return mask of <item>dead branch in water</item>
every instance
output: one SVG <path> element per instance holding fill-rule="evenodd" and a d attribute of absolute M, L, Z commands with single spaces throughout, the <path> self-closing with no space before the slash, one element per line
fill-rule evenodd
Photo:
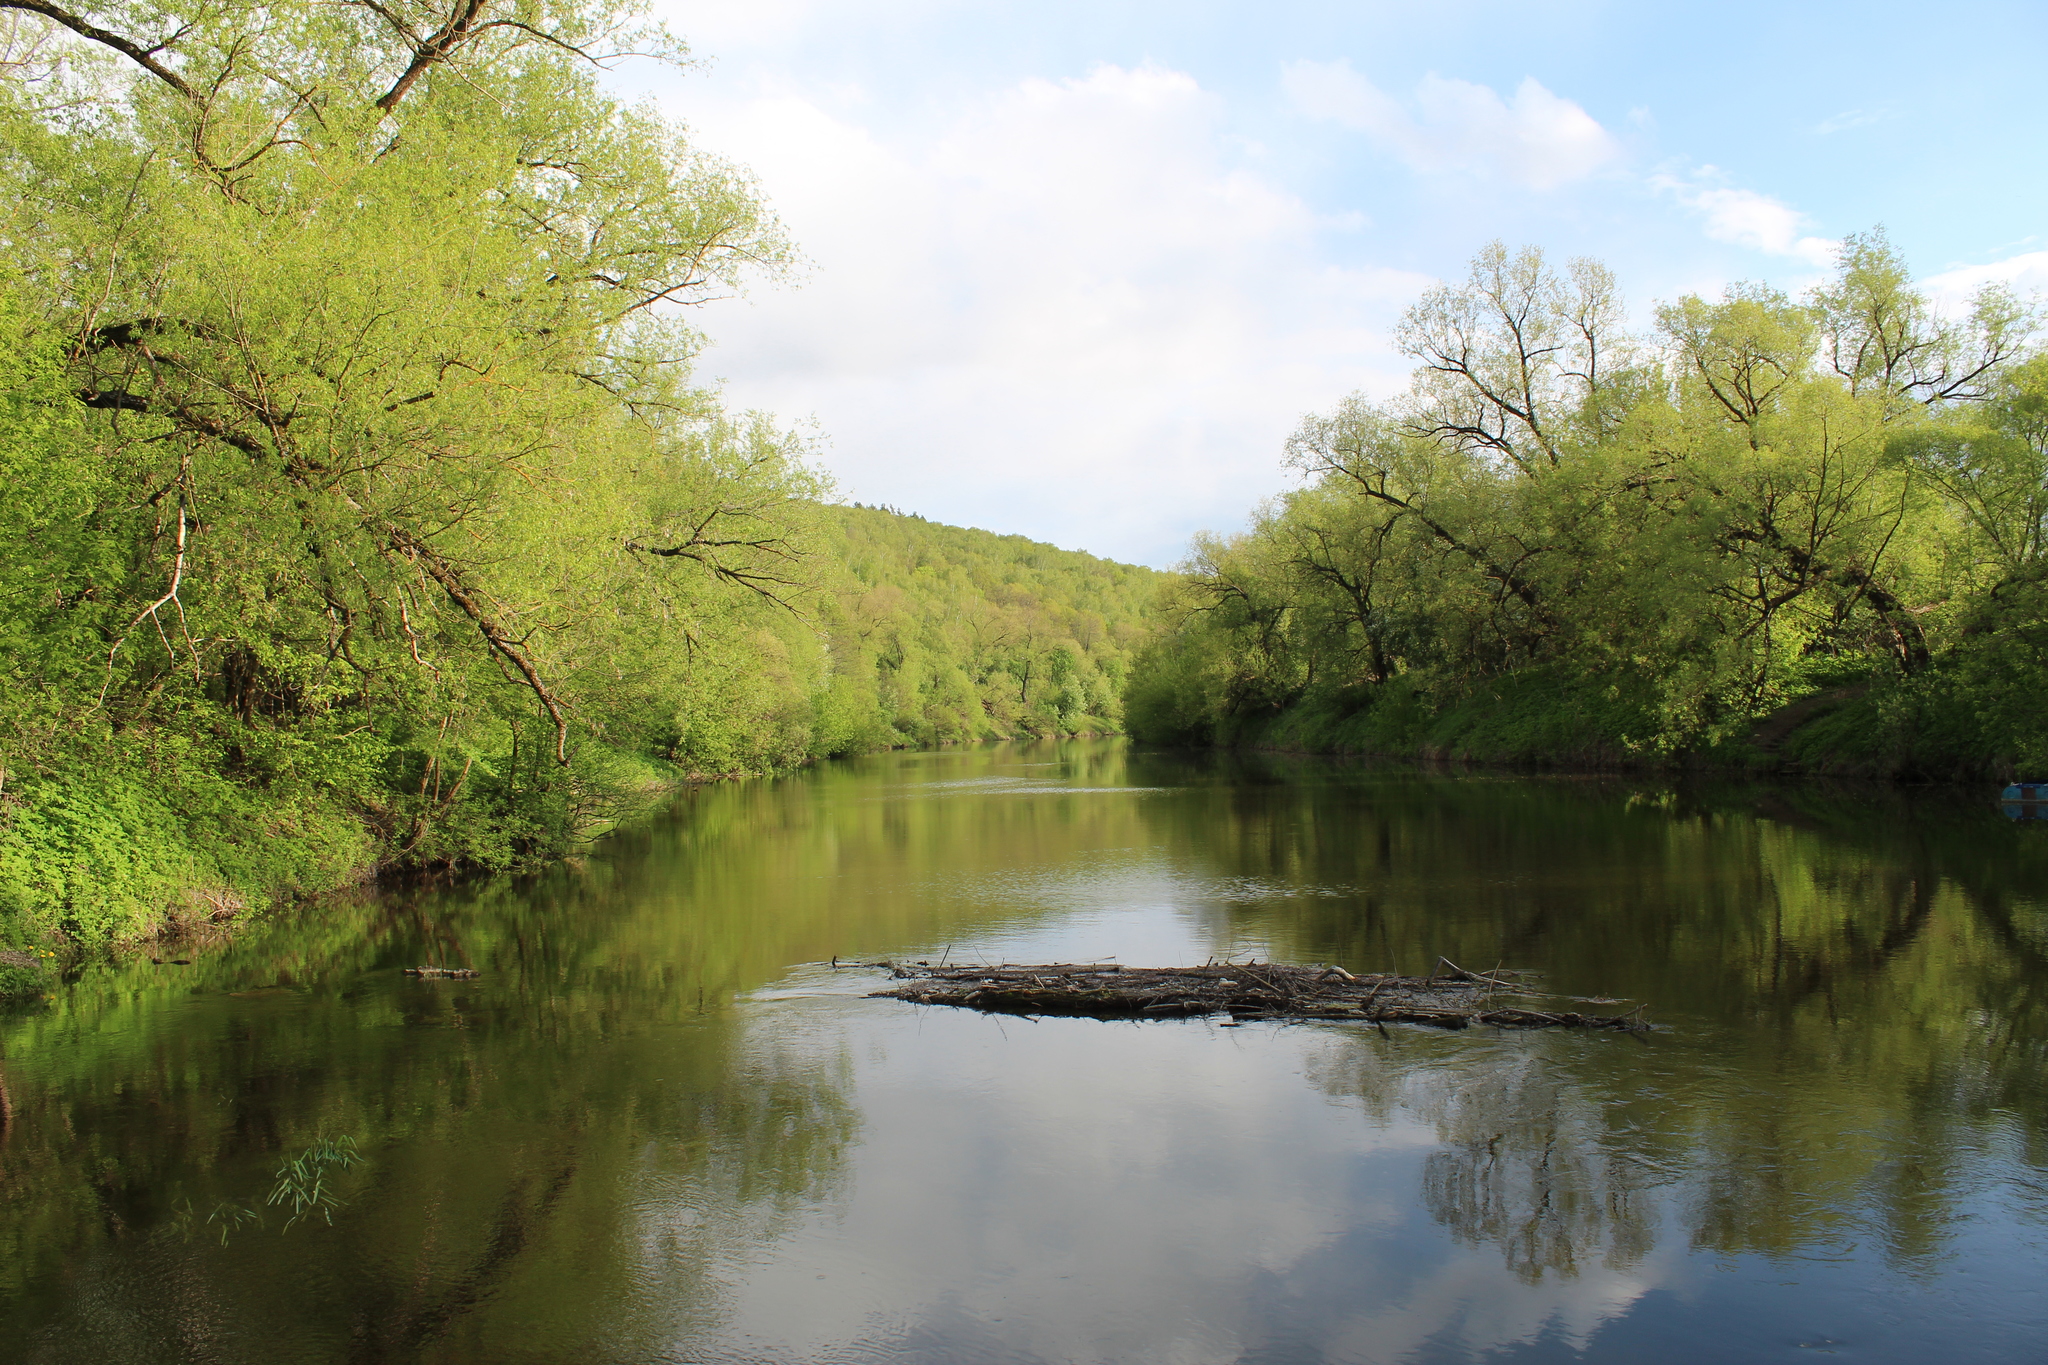
<path fill-rule="evenodd" d="M 1189 1017 L 1227 1012 L 1239 1019 L 1343 1020 L 1365 1022 L 1407 1022 L 1454 1029 L 1482 1023 L 1505 1028 L 1562 1027 L 1646 1031 L 1640 1008 L 1627 1015 L 1606 1016 L 1495 1005 L 1492 996 L 1503 991 L 1523 998 L 1540 994 L 1525 984 L 1529 974 L 1511 971 L 1471 972 L 1439 958 L 1443 973 L 1424 978 L 1381 974 L 1354 975 L 1338 967 L 1256 963 L 1212 963 L 1199 967 L 1137 968 L 1112 963 L 935 967 L 926 963 L 870 962 L 908 984 L 872 994 L 916 1003 L 957 1006 L 989 1012 L 1123 1018 Z"/>

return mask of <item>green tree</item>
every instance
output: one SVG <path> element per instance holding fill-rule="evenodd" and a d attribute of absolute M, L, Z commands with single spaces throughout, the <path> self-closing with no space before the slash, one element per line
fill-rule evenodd
<path fill-rule="evenodd" d="M 1773 707 L 1854 679 L 1892 710 L 1864 724 L 1895 747 L 1958 682 L 1964 652 L 1991 666 L 1980 637 L 2031 638 L 2044 493 L 2032 312 L 1994 288 L 1952 320 L 1912 289 L 1905 264 L 1880 231 L 1846 239 L 1835 279 L 1800 301 L 1763 285 L 1735 285 L 1718 301 L 1689 296 L 1656 309 L 1657 335 L 1630 336 L 1611 275 L 1587 261 L 1554 270 L 1537 251 L 1486 247 L 1464 282 L 1431 290 L 1408 312 L 1399 337 L 1418 365 L 1408 392 L 1384 404 L 1356 396 L 1300 425 L 1286 459 L 1308 482 L 1261 511 L 1243 538 L 1197 538 L 1161 639 L 1140 660 L 1131 702 L 1142 735 L 1226 737 L 1255 733 L 1302 743 L 1615 759 L 1734 745 Z"/>
<path fill-rule="evenodd" d="M 4 286 L 13 400 L 34 412 L 8 462 L 23 473 L 4 570 L 10 671 L 7 761 L 32 812 L 62 809 L 84 779 L 143 785 L 203 829 L 209 802 L 258 863 L 287 822 L 368 823 L 402 858 L 489 862 L 551 849 L 606 811 L 625 780 L 606 743 L 650 693 L 676 692 L 703 645 L 796 591 L 794 539 L 821 489 L 792 442 L 757 421 L 728 418 L 688 374 L 697 341 L 679 312 L 777 267 L 789 249 L 745 177 L 599 88 L 600 65 L 627 46 L 681 51 L 619 10 L 580 5 L 113 5 L 87 12 L 10 2 L 19 60 L 0 87 L 3 226 L 18 266 Z M 271 866 L 257 881 L 334 877 L 331 866 Z M 62 888 L 43 877 L 15 897 L 48 908 Z M 246 880 L 246 865 L 212 869 L 222 881 Z"/>

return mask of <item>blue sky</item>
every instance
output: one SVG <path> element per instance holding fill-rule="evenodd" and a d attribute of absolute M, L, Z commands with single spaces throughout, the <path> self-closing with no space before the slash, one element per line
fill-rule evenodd
<path fill-rule="evenodd" d="M 1641 317 L 1655 301 L 1753 278 L 1800 290 L 1822 277 L 1838 237 L 1882 222 L 1936 296 L 1956 304 L 1989 278 L 2048 288 L 2048 202 L 2038 70 L 2048 43 L 2048 6 L 1465 4 L 969 4 L 946 0 L 706 0 L 662 12 L 709 66 L 683 75 L 645 67 L 622 78 L 693 128 L 700 145 L 751 167 L 809 259 L 797 278 L 704 310 L 708 372 L 725 380 L 732 401 L 810 426 L 844 496 L 1140 562 L 1171 565 L 1196 529 L 1234 530 L 1257 501 L 1288 486 L 1279 448 L 1298 418 L 1359 389 L 1384 396 L 1405 381 L 1391 335 L 1404 306 L 1494 238 L 1612 265 Z"/>

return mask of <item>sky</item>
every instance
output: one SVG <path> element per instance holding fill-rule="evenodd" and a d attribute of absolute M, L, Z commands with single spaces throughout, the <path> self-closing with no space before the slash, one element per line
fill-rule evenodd
<path fill-rule="evenodd" d="M 736 408 L 764 410 L 809 434 L 841 497 L 1167 568 L 1196 531 L 1236 531 L 1260 501 L 1293 486 L 1282 446 L 1300 419 L 1358 391 L 1384 398 L 1402 389 L 1409 367 L 1393 341 L 1402 310 L 1492 240 L 1608 263 L 1644 322 L 1657 301 L 1758 279 L 1798 292 L 1825 278 L 1840 236 L 1883 224 L 1931 293 L 1954 308 L 1990 279 L 2048 292 L 2048 193 L 2037 67 L 2048 42 L 2048 5 L 1614 4 L 1575 0 L 1437 4 L 1035 1 L 1029 5 L 930 0 L 668 0 L 658 12 L 703 62 L 686 72 L 637 63 L 613 79 L 688 126 L 698 147 L 748 167 L 805 257 L 799 270 L 693 316 L 712 343 L 701 363 Z"/>

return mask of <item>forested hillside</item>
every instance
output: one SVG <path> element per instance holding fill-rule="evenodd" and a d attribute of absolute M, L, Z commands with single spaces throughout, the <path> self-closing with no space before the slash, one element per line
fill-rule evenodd
<path fill-rule="evenodd" d="M 761 613 L 751 626 L 698 642 L 687 680 L 633 736 L 635 749 L 693 775 L 772 771 L 822 757 L 977 740 L 1121 730 L 1123 683 L 1162 575 L 1013 536 L 947 526 L 875 507 L 813 506 L 789 577 L 802 586 L 787 595 L 788 609 Z"/>
<path fill-rule="evenodd" d="M 598 78 L 617 52 L 682 56 L 675 39 L 598 2 L 111 3 L 81 13 L 56 5 L 0 5 L 0 613 L 0 973 L 30 971 L 25 957 L 195 919 L 230 921 L 278 898 L 398 866 L 506 867 L 551 857 L 683 775 L 764 770 L 875 746 L 1110 726 L 1146 573 L 1035 545 L 832 504 L 799 443 L 693 380 L 690 309 L 774 275 L 791 251 L 744 173 L 695 148 L 681 130 L 607 95 Z"/>
<path fill-rule="evenodd" d="M 1652 334 L 1632 334 L 1614 279 L 1591 261 L 1556 270 L 1537 252 L 1489 248 L 1464 283 L 1431 291 L 1407 314 L 1400 342 L 1419 365 L 1408 392 L 1385 404 L 1357 397 L 1302 423 L 1286 454 L 1306 485 L 1260 509 L 1245 535 L 1197 541 L 1163 638 L 1138 661 L 1129 701 L 1133 733 L 1152 739 L 1582 763 L 1715 761 L 1932 776 L 2009 772 L 2048 764 L 2048 725 L 2037 697 L 2048 647 L 2048 360 L 2032 342 L 2036 313 L 2000 288 L 1986 288 L 1963 316 L 1945 317 L 1913 288 L 1907 266 L 1880 232 L 1846 239 L 1835 279 L 1800 299 L 1758 284 L 1658 306 Z"/>
<path fill-rule="evenodd" d="M 1162 574 L 992 532 L 937 525 L 918 517 L 858 506 L 827 509 L 836 529 L 829 555 L 843 568 L 829 618 L 837 678 L 845 678 L 848 695 L 872 696 L 887 744 L 906 744 L 1122 729 L 1122 693 L 1131 657 L 1143 640 Z"/>

